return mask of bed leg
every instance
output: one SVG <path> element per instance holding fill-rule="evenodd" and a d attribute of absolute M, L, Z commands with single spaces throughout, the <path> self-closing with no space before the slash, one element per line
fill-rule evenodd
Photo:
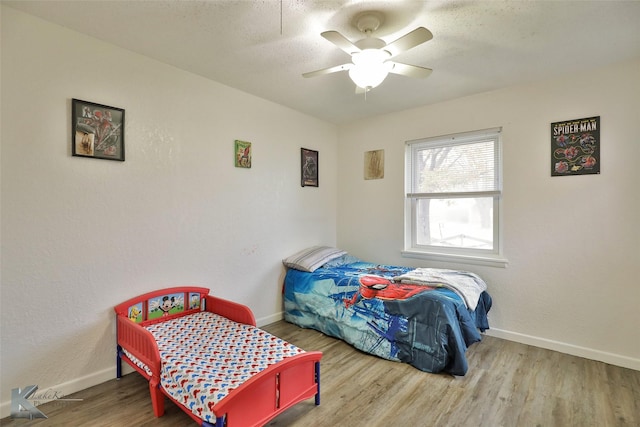
<path fill-rule="evenodd" d="M 117 345 L 116 360 L 116 371 L 117 369 L 116 376 L 119 380 L 122 376 L 121 356 L 122 347 L 119 345 Z"/>
<path fill-rule="evenodd" d="M 317 392 L 315 396 L 315 403 L 316 405 L 320 405 L 320 365 L 319 361 L 315 363 L 315 379 L 317 386 Z"/>
<path fill-rule="evenodd" d="M 149 381 L 149 386 L 152 404 L 153 409 L 155 417 L 161 417 L 164 413 L 164 396 L 159 387 L 156 381 Z"/>

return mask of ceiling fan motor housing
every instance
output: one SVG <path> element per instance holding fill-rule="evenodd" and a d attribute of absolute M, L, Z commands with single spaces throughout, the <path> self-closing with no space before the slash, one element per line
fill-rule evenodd
<path fill-rule="evenodd" d="M 362 50 L 369 49 L 382 49 L 387 45 L 384 41 L 378 38 L 371 37 L 367 37 L 354 43 L 356 46 Z"/>

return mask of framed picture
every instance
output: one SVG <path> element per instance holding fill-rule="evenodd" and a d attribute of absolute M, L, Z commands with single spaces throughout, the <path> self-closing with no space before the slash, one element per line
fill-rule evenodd
<path fill-rule="evenodd" d="M 251 168 L 252 155 L 251 150 L 251 142 L 235 140 L 235 167 L 247 168 Z"/>
<path fill-rule="evenodd" d="M 319 187 L 318 173 L 318 169 L 319 165 L 318 160 L 318 151 L 301 148 L 301 186 L 303 187 L 307 186 L 314 187 Z"/>
<path fill-rule="evenodd" d="M 600 116 L 577 119 L 551 123 L 551 176 L 561 176 L 595 174 L 600 174 Z"/>
<path fill-rule="evenodd" d="M 125 161 L 124 131 L 125 109 L 118 108 L 76 99 L 72 99 L 72 155 L 76 156 L 121 161 Z"/>
<path fill-rule="evenodd" d="M 380 179 L 384 178 L 384 150 L 377 150 L 369 151 L 365 152 L 364 159 L 364 179 L 367 180 Z"/>

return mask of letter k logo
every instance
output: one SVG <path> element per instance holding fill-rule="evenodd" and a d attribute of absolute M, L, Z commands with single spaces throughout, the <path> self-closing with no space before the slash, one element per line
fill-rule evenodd
<path fill-rule="evenodd" d="M 19 388 L 12 389 L 11 408 L 11 416 L 17 418 L 27 418 L 31 419 L 38 418 L 49 418 L 27 400 L 39 387 L 35 385 L 29 385 L 22 390 Z"/>

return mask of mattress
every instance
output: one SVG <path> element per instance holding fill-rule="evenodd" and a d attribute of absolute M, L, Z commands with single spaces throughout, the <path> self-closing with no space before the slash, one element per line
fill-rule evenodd
<path fill-rule="evenodd" d="M 203 311 L 197 313 L 146 326 L 157 342 L 162 364 L 160 378 L 163 389 L 176 401 L 183 405 L 198 417 L 210 423 L 215 423 L 215 416 L 212 411 L 213 406 L 250 378 L 276 363 L 305 351 L 254 326 L 238 323 L 213 313 Z M 139 367 L 149 373 L 148 368 L 124 349 L 124 353 Z"/>

